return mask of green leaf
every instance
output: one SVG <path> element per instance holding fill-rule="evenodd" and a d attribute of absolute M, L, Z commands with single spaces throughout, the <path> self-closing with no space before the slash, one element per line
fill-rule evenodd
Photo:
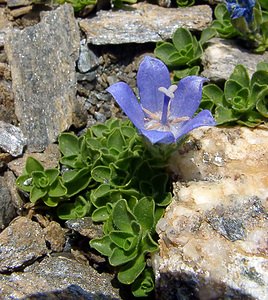
<path fill-rule="evenodd" d="M 76 194 L 77 194 L 86 188 L 89 184 L 91 180 L 90 168 L 84 168 L 80 170 L 79 170 L 72 179 L 66 182 L 64 182 L 65 187 L 67 188 L 67 192 L 66 196 L 70 197 L 75 195 Z"/>
<path fill-rule="evenodd" d="M 143 197 L 143 198 L 139 200 L 137 204 L 134 208 L 133 212 L 136 217 L 137 221 L 141 226 L 144 231 L 148 230 L 148 231 L 152 230 L 153 227 L 155 223 L 154 214 L 155 207 L 155 203 L 152 199 L 147 197 Z"/>
<path fill-rule="evenodd" d="M 225 108 L 227 107 L 218 106 L 215 111 L 215 118 L 218 125 L 219 125 L 230 122 L 236 121 L 239 119 L 239 115 L 237 114 L 231 109 Z"/>
<path fill-rule="evenodd" d="M 143 254 L 142 254 L 136 258 L 137 259 L 131 261 L 125 265 L 122 266 L 118 274 L 118 279 L 121 283 L 126 284 L 132 284 L 135 280 L 142 272 L 144 269 L 146 265 L 145 258 Z"/>
<path fill-rule="evenodd" d="M 244 87 L 239 84 L 239 83 L 233 80 L 228 80 L 225 82 L 224 93 L 225 98 L 228 103 L 232 103 L 232 99 L 237 96 L 238 92 Z"/>
<path fill-rule="evenodd" d="M 121 231 L 132 232 L 131 221 L 135 220 L 135 218 L 134 216 L 128 207 L 127 203 L 125 199 L 118 200 L 114 207 L 112 214 L 113 223 L 116 229 L 120 230 Z"/>
<path fill-rule="evenodd" d="M 123 134 L 122 134 L 120 129 L 117 128 L 113 130 L 113 131 L 109 136 L 107 140 L 107 145 L 109 148 L 113 148 L 119 151 L 122 151 L 124 147 L 126 142 L 125 141 Z"/>
<path fill-rule="evenodd" d="M 259 71 L 263 71 L 268 72 L 268 62 L 263 61 L 258 63 L 256 68 L 258 72 Z"/>
<path fill-rule="evenodd" d="M 82 158 L 80 154 L 79 155 L 65 156 L 61 157 L 60 162 L 63 165 L 74 169 L 77 168 L 81 168 L 85 167 L 85 163 L 82 160 Z"/>
<path fill-rule="evenodd" d="M 97 124 L 95 125 L 90 128 L 95 137 L 102 137 L 105 132 L 106 130 L 107 132 L 107 126 L 103 124 Z"/>
<path fill-rule="evenodd" d="M 86 200 L 83 196 L 77 196 L 74 203 L 71 203 L 65 202 L 61 204 L 60 205 L 57 210 L 57 213 L 60 219 L 65 220 L 73 219 L 82 218 L 88 215 L 90 211 L 92 206 L 90 202 Z"/>
<path fill-rule="evenodd" d="M 42 199 L 45 204 L 50 207 L 56 207 L 60 201 L 60 198 L 56 198 L 46 197 Z"/>
<path fill-rule="evenodd" d="M 139 240 L 137 234 L 136 237 L 133 233 L 118 231 L 114 231 L 110 232 L 109 236 L 112 242 L 117 246 L 126 252 L 131 251 L 136 248 L 137 244 Z"/>
<path fill-rule="evenodd" d="M 268 72 L 263 70 L 259 70 L 257 71 L 252 75 L 251 82 L 251 86 L 255 85 L 253 84 L 264 85 L 265 88 L 268 84 Z"/>
<path fill-rule="evenodd" d="M 112 243 L 109 237 L 110 236 L 103 236 L 105 237 L 94 239 L 92 239 L 89 243 L 91 247 L 95 249 L 100 253 L 103 255 L 107 256 L 111 256 L 113 251 Z"/>
<path fill-rule="evenodd" d="M 162 43 L 157 45 L 154 51 L 155 56 L 161 60 L 167 65 L 169 66 L 171 65 L 169 57 L 173 54 L 177 53 L 177 49 L 175 48 L 173 44 L 165 42 Z"/>
<path fill-rule="evenodd" d="M 59 170 L 55 169 L 46 169 L 44 172 L 45 176 L 48 178 L 49 184 L 50 185 L 52 185 L 58 177 L 59 175 Z"/>
<path fill-rule="evenodd" d="M 28 157 L 26 161 L 26 164 L 25 169 L 27 173 L 27 174 L 32 175 L 30 174 L 34 171 L 44 171 L 44 168 L 40 162 L 36 159 L 32 157 Z"/>
<path fill-rule="evenodd" d="M 49 188 L 48 195 L 51 197 L 62 197 L 67 194 L 67 189 L 63 184 L 60 178 L 57 178 Z"/>
<path fill-rule="evenodd" d="M 240 86 L 244 88 L 249 87 L 250 83 L 250 80 L 248 72 L 244 65 L 237 65 L 234 69 L 231 75 L 230 76 L 229 80 L 231 80 L 237 82 Z"/>
<path fill-rule="evenodd" d="M 191 33 L 188 29 L 184 28 L 178 28 L 174 33 L 172 39 L 174 45 L 178 52 L 184 49 L 189 45 L 192 45 L 193 41 L 193 38 Z"/>
<path fill-rule="evenodd" d="M 17 187 L 22 190 L 26 192 L 30 192 L 32 188 L 32 177 L 28 174 L 24 175 L 22 175 L 17 178 L 16 183 Z"/>
<path fill-rule="evenodd" d="M 91 171 L 91 175 L 94 180 L 100 183 L 102 183 L 109 184 L 111 181 L 113 175 L 113 171 L 112 171 L 111 167 L 101 166 L 97 166 Z"/>
<path fill-rule="evenodd" d="M 35 186 L 33 186 L 30 192 L 30 200 L 33 204 L 34 203 L 38 200 L 42 198 L 47 194 L 47 190 L 45 189 L 38 188 Z"/>
<path fill-rule="evenodd" d="M 135 261 L 136 256 L 137 258 L 138 253 L 137 249 L 133 249 L 130 251 L 124 251 L 123 249 L 119 248 L 115 247 L 117 248 L 114 248 L 112 253 L 110 257 L 109 258 L 109 263 L 113 266 L 119 266 L 125 264 L 134 260 Z"/>
<path fill-rule="evenodd" d="M 259 96 L 257 100 L 256 107 L 256 108 L 260 114 L 266 118 L 268 118 L 268 85 L 267 88 L 263 90 L 261 94 L 259 94 Z"/>
<path fill-rule="evenodd" d="M 37 187 L 38 188 L 48 188 L 49 184 L 49 179 L 45 174 L 45 172 L 41 171 L 33 171 L 32 173 L 33 185 Z"/>
<path fill-rule="evenodd" d="M 264 123 L 264 119 L 261 115 L 261 114 L 255 111 L 249 111 L 246 115 L 245 113 L 244 118 L 240 118 L 237 122 L 239 124 L 249 127 L 253 128 L 259 125 Z"/>
<path fill-rule="evenodd" d="M 214 84 L 209 84 L 203 87 L 203 99 L 208 99 L 212 101 L 215 105 L 222 105 L 223 103 L 223 98 L 224 94 L 221 88 L 218 86 Z"/>
<path fill-rule="evenodd" d="M 95 204 L 95 201 L 99 198 L 101 198 L 110 194 L 111 188 L 109 184 L 102 184 L 100 185 L 95 189 L 91 192 L 90 197 L 91 201 Z"/>
<path fill-rule="evenodd" d="M 148 231 L 145 236 L 143 238 L 141 242 L 142 246 L 142 253 L 147 254 L 145 253 L 150 253 L 154 252 L 158 250 L 158 245 L 153 239 L 150 233 Z"/>
<path fill-rule="evenodd" d="M 59 145 L 60 150 L 64 156 L 75 156 L 79 155 L 80 151 L 80 147 L 79 138 L 75 135 L 71 133 L 61 133 L 58 139 Z"/>
<path fill-rule="evenodd" d="M 137 135 L 137 131 L 132 127 L 128 126 L 122 126 L 121 129 L 121 131 L 124 137 L 129 138 L 133 138 L 133 136 Z"/>
<path fill-rule="evenodd" d="M 134 296 L 137 297 L 147 297 L 154 289 L 154 274 L 152 268 L 145 268 L 141 275 L 135 280 L 131 287 L 131 290 Z"/>
<path fill-rule="evenodd" d="M 103 206 L 98 208 L 92 213 L 92 220 L 95 222 L 103 222 L 107 221 L 110 215 L 109 208 L 108 210 L 107 206 Z"/>
<path fill-rule="evenodd" d="M 195 0 L 176 0 L 177 5 L 180 7 L 189 7 L 195 4 Z"/>
<path fill-rule="evenodd" d="M 202 46 L 209 41 L 209 40 L 217 35 L 217 31 L 213 28 L 212 27 L 208 27 L 206 28 L 202 31 L 201 36 L 199 42 Z"/>
<path fill-rule="evenodd" d="M 174 81 L 177 81 L 185 77 L 193 75 L 198 75 L 200 71 L 200 66 L 193 66 L 193 67 L 180 70 L 178 70 L 174 71 Z"/>

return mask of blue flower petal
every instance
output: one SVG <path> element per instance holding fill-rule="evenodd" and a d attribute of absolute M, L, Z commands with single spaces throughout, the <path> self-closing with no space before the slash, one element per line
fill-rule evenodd
<path fill-rule="evenodd" d="M 149 56 L 145 56 L 144 60 L 141 63 L 137 75 L 137 86 L 139 90 L 139 93 L 141 104 L 144 108 L 154 113 L 157 112 L 162 111 L 164 97 L 163 93 L 158 91 L 158 87 L 163 87 L 168 88 L 171 84 L 170 76 L 168 69 L 164 63 L 159 60 Z"/>
<path fill-rule="evenodd" d="M 175 97 L 171 100 L 170 105 L 170 116 L 174 118 L 179 117 L 185 116 L 192 117 L 198 108 L 202 97 L 202 87 L 204 82 L 208 81 L 208 79 L 203 77 L 197 76 L 189 76 L 179 80 L 178 87 L 174 94 Z"/>
<path fill-rule="evenodd" d="M 151 130 L 141 129 L 140 131 L 143 135 L 149 139 L 152 144 L 159 143 L 168 144 L 173 143 L 175 142 L 175 138 L 173 134 L 171 132 L 167 131 L 163 131 Z"/>
<path fill-rule="evenodd" d="M 126 83 L 122 82 L 118 82 L 107 88 L 107 90 L 114 98 L 123 111 L 138 129 L 144 128 L 144 114 L 142 109 L 137 99 L 132 90 Z"/>
<path fill-rule="evenodd" d="M 204 110 L 199 113 L 192 119 L 181 124 L 181 126 L 178 126 L 177 130 L 178 131 L 174 133 L 174 130 L 173 132 L 175 136 L 176 140 L 177 140 L 192 130 L 199 127 L 206 126 L 214 126 L 217 124 L 216 123 L 210 111 L 208 110 Z"/>

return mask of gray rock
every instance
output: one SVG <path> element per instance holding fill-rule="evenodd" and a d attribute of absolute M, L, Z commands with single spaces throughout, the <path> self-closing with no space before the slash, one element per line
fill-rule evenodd
<path fill-rule="evenodd" d="M 0 266 L 0 273 L 13 271 L 19 269 L 28 265 L 37 259 L 48 253 L 48 250 L 46 246 L 43 230 L 39 224 L 25 217 L 20 217 L 0 233 L 0 251 L 1 255 Z"/>
<path fill-rule="evenodd" d="M 83 116 L 80 106 L 75 97 L 76 91 L 76 82 L 75 63 L 79 54 L 79 30 L 73 14 L 73 8 L 69 5 L 65 4 L 53 11 L 45 13 L 40 23 L 20 31 L 15 29 L 7 35 L 5 47 L 11 67 L 13 90 L 15 98 L 15 104 L 16 112 L 20 125 L 21 129 L 26 137 L 29 151 L 41 151 L 50 143 L 56 141 L 58 134 L 67 129 L 73 124 L 80 127 L 84 122 Z"/>
<path fill-rule="evenodd" d="M 23 134 L 20 128 L 2 121 L 0 121 L 0 146 L 4 151 L 9 153 L 10 154 L 15 157 L 21 155 L 26 144 L 26 139 Z"/>
<path fill-rule="evenodd" d="M 97 75 L 96 71 L 91 71 L 81 74 L 82 73 L 77 73 L 77 80 L 78 82 L 85 81 L 91 82 L 95 80 L 96 78 L 96 73 Z"/>
<path fill-rule="evenodd" d="M 0 177 L 0 231 L 6 227 L 13 219 L 17 214 L 16 213 L 16 209 L 13 204 L 11 194 L 9 190 L 6 186 L 6 182 L 3 177 Z"/>
<path fill-rule="evenodd" d="M 251 53 L 237 44 L 237 41 L 224 39 L 214 38 L 208 42 L 208 46 L 205 50 L 204 54 L 202 58 L 202 63 L 204 67 L 202 74 L 204 76 L 215 82 L 225 80 L 227 80 L 233 71 L 236 65 L 243 64 L 248 70 L 250 77 L 256 70 L 256 66 L 259 62 L 264 61 L 268 61 L 268 54 L 267 50 L 263 55 Z"/>
<path fill-rule="evenodd" d="M 90 217 L 85 217 L 85 218 L 69 220 L 65 222 L 65 226 L 69 229 L 73 230 L 84 236 L 85 236 L 91 239 L 101 237 L 103 234 L 102 225 L 96 224 L 95 225 Z"/>
<path fill-rule="evenodd" d="M 118 292 L 119 291 L 111 286 L 112 275 L 104 273 L 100 274 L 92 268 L 84 265 L 72 259 L 61 257 L 47 257 L 40 263 L 36 263 L 30 267 L 26 268 L 23 273 L 13 273 L 10 275 L 0 275 L 1 287 L 1 291 L 4 298 L 2 299 L 19 299 L 32 295 L 36 298 L 29 298 L 32 299 L 87 299 L 85 300 L 94 299 L 98 300 L 101 299 L 120 299 Z M 65 298 L 66 294 L 69 296 Z"/>
<path fill-rule="evenodd" d="M 97 13 L 97 16 L 89 19 L 84 19 L 79 22 L 80 27 L 86 34 L 87 38 L 87 42 L 98 45 L 107 44 L 139 43 L 154 42 L 169 39 L 178 27 L 184 27 L 193 30 L 198 30 L 200 31 L 209 26 L 212 20 L 212 13 L 211 8 L 207 5 L 197 5 L 181 9 L 182 8 L 165 8 L 155 5 L 149 4 L 144 2 L 140 2 L 130 7 L 126 6 L 125 9 L 112 11 L 101 11 Z"/>
<path fill-rule="evenodd" d="M 30 0 L 7 0 L 7 6 L 10 8 L 16 7 L 25 6 L 32 4 L 32 1 Z"/>
<path fill-rule="evenodd" d="M 24 204 L 24 203 L 18 192 L 17 188 L 16 187 L 16 178 L 13 172 L 9 171 L 6 171 L 3 176 L 3 178 L 5 181 L 5 185 L 9 190 L 11 198 L 12 204 L 15 207 L 17 214 L 20 214 L 23 208 Z M 14 218 L 16 216 L 15 214 Z M 12 220 L 11 218 L 10 222 Z"/>
<path fill-rule="evenodd" d="M 81 73 L 85 73 L 94 69 L 98 67 L 99 64 L 98 59 L 98 58 L 93 51 L 89 49 L 85 39 L 80 42 L 80 53 L 79 58 L 77 64 L 78 68 Z"/>

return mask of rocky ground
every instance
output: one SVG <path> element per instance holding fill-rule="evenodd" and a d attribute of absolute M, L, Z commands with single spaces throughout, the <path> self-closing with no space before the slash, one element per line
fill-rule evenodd
<path fill-rule="evenodd" d="M 102 122 L 114 116 L 125 117 L 105 90 L 112 83 L 123 80 L 135 90 L 137 69 L 140 61 L 145 54 L 152 55 L 156 41 L 170 38 L 177 25 L 199 32 L 209 25 L 212 19 L 212 11 L 208 5 L 195 6 L 184 11 L 139 3 L 133 13 L 102 12 L 91 18 L 74 17 L 71 7 L 67 5 L 58 8 L 44 5 L 34 5 L 29 1 L 8 1 L 0 7 L 0 206 L 0 299 L 132 299 L 127 287 L 119 289 L 119 285 L 104 258 L 89 250 L 87 242 L 101 230 L 87 218 L 60 223 L 53 221 L 39 210 L 26 203 L 15 187 L 15 177 L 21 175 L 27 155 L 35 156 L 47 167 L 56 166 L 60 152 L 55 144 L 58 134 L 69 129 L 79 132 L 97 122 Z M 211 131 L 197 131 L 192 134 L 189 141 L 174 158 L 173 171 L 182 180 L 175 184 L 175 198 L 166 215 L 158 226 L 160 253 L 153 258 L 157 277 L 157 299 L 180 299 L 176 294 L 184 295 L 188 299 L 216 299 L 227 296 L 233 299 L 267 299 L 268 278 L 267 225 L 267 208 L 268 186 L 266 173 L 268 157 L 267 150 L 268 139 L 266 130 L 215 129 Z M 203 74 L 215 82 L 222 81 L 228 77 L 237 63 L 244 63 L 252 74 L 258 61 L 268 60 L 267 53 L 257 56 L 243 50 L 233 41 L 214 40 L 209 43 L 202 59 Z M 223 264 L 214 264 L 223 252 L 225 256 Z M 183 206 L 177 207 L 178 201 L 183 201 Z"/>

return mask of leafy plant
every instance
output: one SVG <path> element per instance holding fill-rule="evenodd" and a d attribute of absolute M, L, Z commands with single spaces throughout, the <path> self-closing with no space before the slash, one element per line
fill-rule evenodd
<path fill-rule="evenodd" d="M 215 16 L 217 20 L 213 21 L 212 28 L 216 29 L 220 37 L 229 38 L 233 37 L 238 36 L 245 41 L 245 45 L 250 48 L 257 53 L 261 53 L 265 51 L 268 47 L 268 15 L 267 11 L 262 10 L 261 6 L 258 1 L 250 0 L 228 0 L 223 4 L 218 4 L 215 10 Z"/>
<path fill-rule="evenodd" d="M 180 7 L 187 7 L 191 6 L 195 4 L 195 0 L 176 0 L 177 5 Z"/>
<path fill-rule="evenodd" d="M 230 15 L 225 4 L 222 3 L 217 5 L 214 11 L 215 19 L 212 23 L 211 28 L 213 28 L 217 31 L 218 35 L 222 38 L 231 38 L 239 36 L 239 32 L 238 30 L 234 28 Z"/>
<path fill-rule="evenodd" d="M 39 161 L 32 157 L 27 157 L 26 164 L 24 174 L 17 178 L 16 185 L 22 190 L 30 194 L 30 201 L 34 203 L 41 199 L 47 206 L 56 207 L 65 195 L 66 195 L 67 191 L 66 187 L 62 184 L 62 179 L 59 175 L 60 173 L 58 169 L 45 169 Z"/>
<path fill-rule="evenodd" d="M 98 1 L 99 0 L 57 0 L 55 1 L 59 4 L 70 3 L 73 7 L 75 12 L 79 12 L 89 7 L 92 9 L 97 5 Z M 137 2 L 137 0 L 111 0 L 110 3 L 111 7 L 120 8 L 122 7 L 124 3 L 133 4 Z"/>
<path fill-rule="evenodd" d="M 171 194 L 169 190 L 169 177 L 165 169 L 170 152 L 174 151 L 176 147 L 172 145 L 147 145 L 129 121 L 112 119 L 103 124 L 94 125 L 79 137 L 72 133 L 62 133 L 59 138 L 59 147 L 62 154 L 60 161 L 60 171 L 56 169 L 44 170 L 43 166 L 34 158 L 28 158 L 24 174 L 17 179 L 17 187 L 29 193 L 31 202 L 43 201 L 47 206 L 57 206 L 57 214 L 59 218 L 65 220 L 87 216 L 92 216 L 93 221 L 103 223 L 104 237 L 92 240 L 90 245 L 101 253 L 108 256 L 110 263 L 118 269 L 118 278 L 122 283 L 133 285 L 133 294 L 140 297 L 147 295 L 154 289 L 153 271 L 148 267 L 146 262 L 152 252 L 157 250 L 155 227 L 156 223 L 162 215 L 165 207 L 171 202 Z"/>
<path fill-rule="evenodd" d="M 90 245 L 104 255 L 109 257 L 109 263 L 113 266 L 118 267 L 118 278 L 121 283 L 126 284 L 134 284 L 133 294 L 137 296 L 146 296 L 154 289 L 153 280 L 153 273 L 146 266 L 146 260 L 149 254 L 158 250 L 158 245 L 154 239 L 156 222 L 159 220 L 155 215 L 155 204 L 152 198 L 144 197 L 139 200 L 134 202 L 130 207 L 125 199 L 121 199 L 112 205 L 107 205 L 105 214 L 109 216 L 104 225 L 104 237 L 97 239 L 90 240 Z M 141 277 L 143 282 L 147 282 L 146 285 L 136 283 L 141 281 Z"/>
<path fill-rule="evenodd" d="M 250 80 L 248 72 L 243 65 L 237 65 L 229 79 L 225 83 L 223 91 L 217 86 L 213 84 L 209 84 L 203 88 L 203 96 L 200 108 L 210 109 L 214 114 L 216 121 L 219 125 L 226 124 L 232 124 L 236 123 L 245 125 L 250 127 L 254 127 L 268 122 L 268 63 L 263 62 L 258 64 L 256 72 L 252 76 Z"/>
<path fill-rule="evenodd" d="M 214 29 L 210 28 L 204 29 L 198 42 L 196 38 L 188 29 L 184 28 L 178 28 L 174 33 L 172 38 L 172 42 L 158 42 L 154 51 L 155 56 L 162 60 L 166 65 L 172 69 L 177 69 L 181 70 L 174 74 L 178 80 L 184 76 L 193 75 L 197 75 L 199 71 L 199 67 L 195 66 L 200 62 L 200 58 L 203 53 L 203 46 L 209 39 L 213 37 L 216 33 Z"/>
<path fill-rule="evenodd" d="M 68 3 L 72 5 L 74 9 L 75 12 L 78 12 L 89 6 L 93 6 L 93 7 L 97 4 L 97 0 L 56 0 L 57 3 L 60 4 Z"/>

